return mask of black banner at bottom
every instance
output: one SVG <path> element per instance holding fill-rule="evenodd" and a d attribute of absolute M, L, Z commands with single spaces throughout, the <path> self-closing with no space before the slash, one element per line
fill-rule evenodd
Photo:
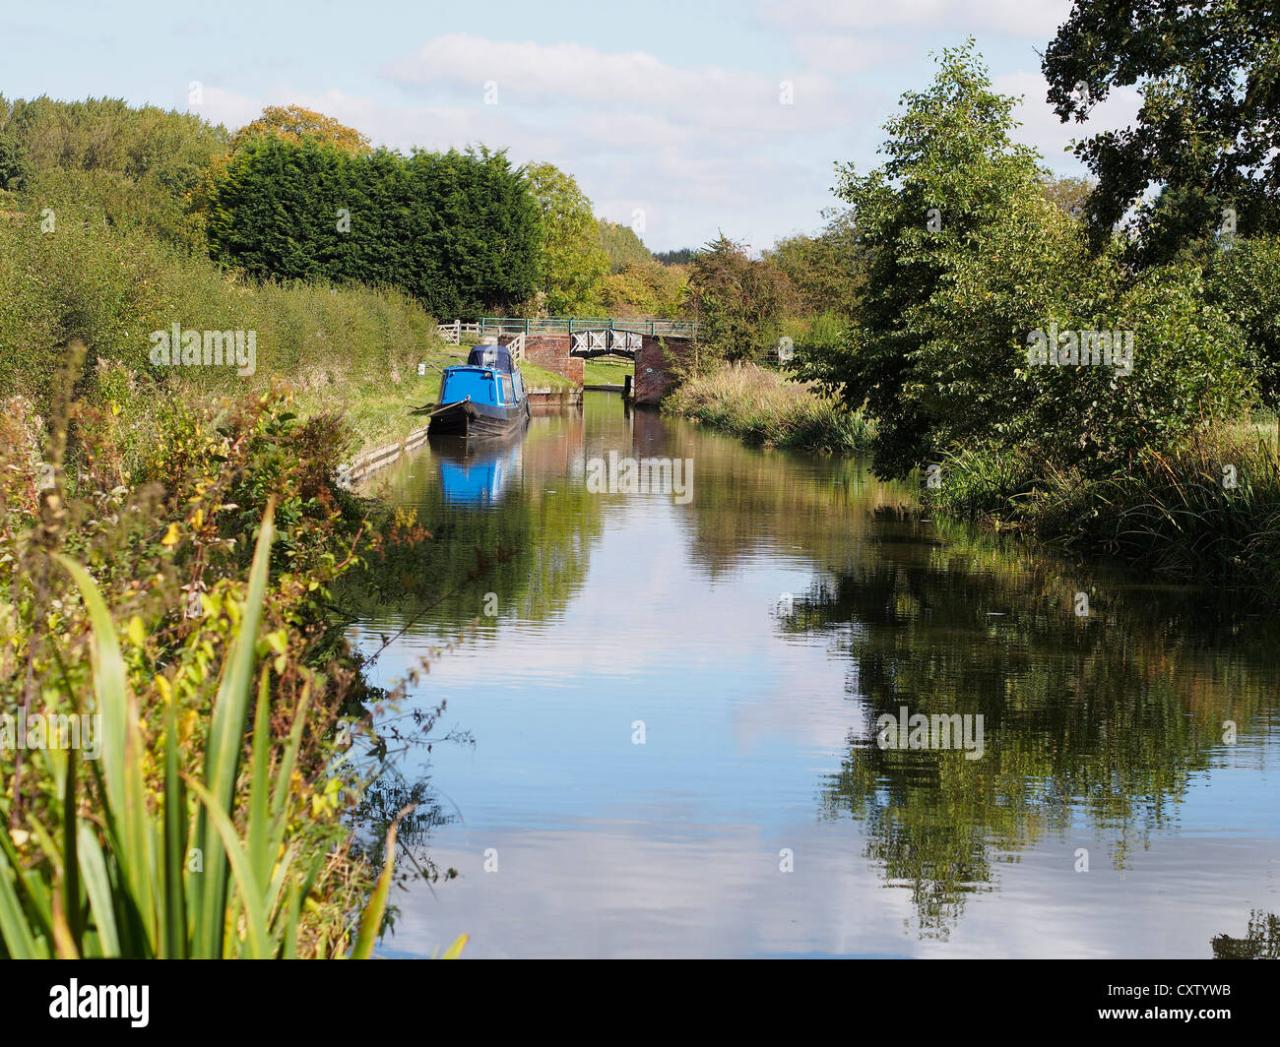
<path fill-rule="evenodd" d="M 359 963 L 72 962 L 0 964 L 5 996 L 3 1032 L 50 1031 L 137 1036 L 180 1033 L 365 1033 L 387 1026 L 399 1028 L 421 1011 L 427 1032 L 473 1029 L 488 1036 L 504 1028 L 547 1035 L 589 1030 L 600 1036 L 602 1011 L 613 1010 L 637 1031 L 651 1022 L 655 1031 L 712 1022 L 719 1033 L 740 1027 L 756 1036 L 869 1015 L 916 1030 L 968 1030 L 1025 1019 L 1051 1031 L 1188 1029 L 1195 1035 L 1275 1029 L 1278 964 L 1270 962 L 1158 961 L 722 961 L 508 962 L 383 960 Z"/>

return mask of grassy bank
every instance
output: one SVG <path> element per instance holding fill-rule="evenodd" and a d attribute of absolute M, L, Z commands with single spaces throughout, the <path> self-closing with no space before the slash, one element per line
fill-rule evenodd
<path fill-rule="evenodd" d="M 411 520 L 390 528 L 335 484 L 337 465 L 361 449 L 397 438 L 423 423 L 408 410 L 438 393 L 438 369 L 460 354 L 436 339 L 434 320 L 400 292 L 355 286 L 246 280 L 139 227 L 117 227 L 69 200 L 56 202 L 56 224 L 42 230 L 39 209 L 27 200 L 0 219 L 0 681 L 0 709 L 8 719 L 101 716 L 102 765 L 59 750 L 0 745 L 0 956 L 366 956 L 382 924 L 377 882 L 387 823 L 368 824 L 378 845 L 366 852 L 350 832 L 368 780 L 353 770 L 349 748 L 379 745 L 365 734 L 364 705 L 374 699 L 332 606 L 331 586 L 372 549 L 416 532 Z M 215 332 L 240 332 L 245 357 L 235 363 L 157 364 L 155 332 L 174 332 Z M 255 535 L 276 534 L 253 561 Z"/>
<path fill-rule="evenodd" d="M 352 435 L 352 452 L 358 453 L 402 439 L 425 425 L 424 417 L 412 413 L 412 409 L 436 400 L 439 394 L 442 368 L 465 361 L 466 349 L 432 341 L 419 355 L 419 361 L 427 364 L 426 376 L 418 376 L 415 364 L 411 372 L 401 374 L 399 383 L 365 378 L 359 378 L 343 382 L 330 382 L 296 389 L 296 410 L 305 418 L 332 412 L 341 415 L 345 429 Z"/>
<path fill-rule="evenodd" d="M 0 956 L 339 956 L 367 954 L 383 918 L 375 889 L 376 859 L 356 848 L 347 823 L 366 784 L 346 752 L 354 741 L 364 748 L 364 704 L 373 698 L 331 612 L 331 587 L 359 558 L 372 525 L 365 506 L 345 494 L 332 480 L 347 437 L 333 415 L 300 421 L 281 395 L 248 396 L 237 402 L 175 397 L 172 388 L 113 363 L 101 366 L 87 398 L 71 398 L 81 366 L 73 357 L 51 393 L 51 414 L 38 415 L 29 400 L 9 397 L 0 416 L 0 707 L 13 722 L 85 719 L 80 749 L 52 742 L 0 747 Z"/>
<path fill-rule="evenodd" d="M 822 395 L 813 385 L 791 381 L 775 371 L 752 364 L 730 364 L 708 374 L 690 376 L 664 400 L 664 410 L 732 434 L 750 444 L 848 453 L 866 446 L 870 430 L 860 414 L 848 412 L 835 401 Z"/>
<path fill-rule="evenodd" d="M 587 359 L 584 364 L 584 385 L 610 385 L 623 386 L 627 375 L 634 374 L 635 364 L 630 360 L 608 357 Z"/>
<path fill-rule="evenodd" d="M 383 439 L 408 424 L 398 408 L 434 397 L 439 375 L 417 378 L 418 362 L 441 367 L 454 359 L 457 351 L 437 340 L 434 320 L 411 298 L 398 291 L 318 282 L 256 282 L 223 271 L 206 258 L 165 244 L 141 230 L 109 227 L 101 218 L 66 205 L 59 208 L 55 232 L 41 233 L 38 214 L 30 209 L 0 223 L 0 396 L 22 395 L 42 411 L 49 409 L 51 382 L 72 340 L 82 341 L 90 351 L 77 393 L 91 398 L 105 366 L 116 363 L 180 396 L 263 394 L 279 380 L 296 389 L 303 410 L 339 409 L 352 412 L 352 429 L 359 441 Z M 172 333 L 175 323 L 181 332 L 244 332 L 253 332 L 255 351 L 249 366 L 227 365 L 174 366 L 153 363 L 154 332 Z"/>
<path fill-rule="evenodd" d="M 576 388 L 575 383 L 555 372 L 545 369 L 526 361 L 520 364 L 520 369 L 524 377 L 526 386 L 529 390 L 538 391 L 545 390 L 560 391 Z"/>
<path fill-rule="evenodd" d="M 925 488 L 924 497 L 931 507 L 950 516 L 975 520 L 1003 530 L 1014 529 L 1082 554 L 1115 557 L 1174 579 L 1194 580 L 1239 588 L 1261 600 L 1274 603 L 1280 590 L 1280 460 L 1273 432 L 1245 424 L 1204 431 L 1173 452 L 1142 451 L 1127 468 L 1101 477 L 1089 477 L 1079 470 L 1056 468 L 1033 453 L 985 448 L 954 453 L 942 462 L 939 487 Z"/>

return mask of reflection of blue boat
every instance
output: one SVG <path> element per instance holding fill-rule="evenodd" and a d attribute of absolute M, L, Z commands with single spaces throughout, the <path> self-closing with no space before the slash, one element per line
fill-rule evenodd
<path fill-rule="evenodd" d="M 507 348 L 492 344 L 482 344 L 472 349 L 466 364 L 445 368 L 437 409 L 432 414 L 428 432 L 435 435 L 453 435 L 471 438 L 503 436 L 512 432 L 529 418 L 530 412 L 522 377 Z"/>
<path fill-rule="evenodd" d="M 438 462 L 442 492 L 447 503 L 479 507 L 495 504 L 500 500 L 513 475 L 518 474 L 520 462 L 520 443 L 504 441 L 498 444 L 478 444 L 453 437 L 433 437 L 431 441 L 432 456 Z"/>

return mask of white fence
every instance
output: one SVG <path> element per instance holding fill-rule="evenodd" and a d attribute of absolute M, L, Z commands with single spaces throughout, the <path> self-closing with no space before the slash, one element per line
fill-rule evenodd
<path fill-rule="evenodd" d="M 463 335 L 474 335 L 479 338 L 482 333 L 482 325 L 478 323 L 471 323 L 465 324 L 456 319 L 452 324 L 438 324 L 437 329 L 439 337 L 446 342 L 455 345 L 460 345 Z"/>

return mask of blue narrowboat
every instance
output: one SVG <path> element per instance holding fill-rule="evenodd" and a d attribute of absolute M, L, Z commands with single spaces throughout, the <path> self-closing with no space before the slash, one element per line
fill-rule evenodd
<path fill-rule="evenodd" d="M 512 433 L 530 417 L 529 403 L 522 376 L 507 348 L 494 344 L 481 344 L 472 349 L 465 364 L 445 368 L 437 407 L 432 413 L 428 431 L 431 435 L 452 435 L 470 438 L 498 437 Z"/>

